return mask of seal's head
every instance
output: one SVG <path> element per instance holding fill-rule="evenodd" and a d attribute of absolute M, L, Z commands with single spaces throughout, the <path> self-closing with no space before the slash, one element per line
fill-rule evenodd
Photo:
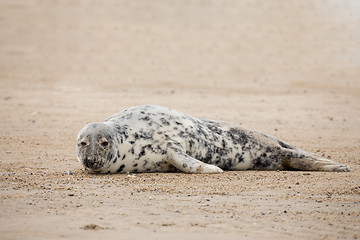
<path fill-rule="evenodd" d="M 114 132 L 112 128 L 106 124 L 101 122 L 96 123 L 91 123 L 84 126 L 80 131 L 78 135 L 77 143 L 76 148 L 79 161 L 85 166 L 85 168 L 91 172 L 105 172 L 108 164 L 114 156 L 112 149 L 114 146 Z"/>

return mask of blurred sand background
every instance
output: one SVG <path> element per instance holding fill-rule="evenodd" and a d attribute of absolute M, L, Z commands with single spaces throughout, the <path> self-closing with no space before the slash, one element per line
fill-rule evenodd
<path fill-rule="evenodd" d="M 140 1 L 94 0 L 0 0 L 0 239 L 221 239 L 360 239 L 360 2 L 355 0 L 320 0 L 316 1 L 258 0 L 171 1 L 167 0 Z M 85 173 L 76 159 L 75 142 L 77 133 L 86 122 L 100 121 L 125 108 L 141 104 L 156 104 L 168 106 L 197 117 L 231 121 L 275 136 L 297 146 L 348 165 L 353 169 L 350 173 L 286 172 L 261 172 L 257 171 L 229 172 L 219 175 L 192 175 L 179 173 L 96 175 Z"/>

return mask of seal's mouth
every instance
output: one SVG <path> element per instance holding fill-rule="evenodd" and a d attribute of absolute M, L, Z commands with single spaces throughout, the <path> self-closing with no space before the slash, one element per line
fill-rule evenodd
<path fill-rule="evenodd" d="M 96 174 L 100 173 L 100 170 L 96 169 L 95 171 L 95 169 L 87 168 L 85 167 L 86 170 L 91 173 Z"/>

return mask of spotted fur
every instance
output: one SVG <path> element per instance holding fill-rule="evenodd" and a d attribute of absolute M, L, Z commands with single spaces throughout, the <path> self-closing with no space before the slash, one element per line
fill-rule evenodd
<path fill-rule="evenodd" d="M 89 172 L 112 173 L 137 172 L 163 172 L 179 170 L 189 173 L 220 173 L 224 170 L 280 170 L 289 169 L 321 171 L 350 171 L 349 167 L 320 157 L 292 146 L 280 140 L 262 133 L 250 130 L 231 123 L 194 118 L 173 109 L 157 106 L 147 105 L 129 108 L 110 117 L 103 122 L 99 122 L 87 124 L 79 133 L 77 143 L 77 152 L 79 160 Z"/>

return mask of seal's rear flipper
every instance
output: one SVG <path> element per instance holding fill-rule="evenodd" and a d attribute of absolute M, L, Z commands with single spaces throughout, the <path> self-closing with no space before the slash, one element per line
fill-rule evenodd
<path fill-rule="evenodd" d="M 285 169 L 291 169 L 307 171 L 316 171 L 337 172 L 349 172 L 350 168 L 347 166 L 328 159 L 324 159 L 319 157 L 309 155 L 299 154 L 299 155 L 295 157 L 291 157 L 285 160 L 282 164 L 283 165 Z"/>

